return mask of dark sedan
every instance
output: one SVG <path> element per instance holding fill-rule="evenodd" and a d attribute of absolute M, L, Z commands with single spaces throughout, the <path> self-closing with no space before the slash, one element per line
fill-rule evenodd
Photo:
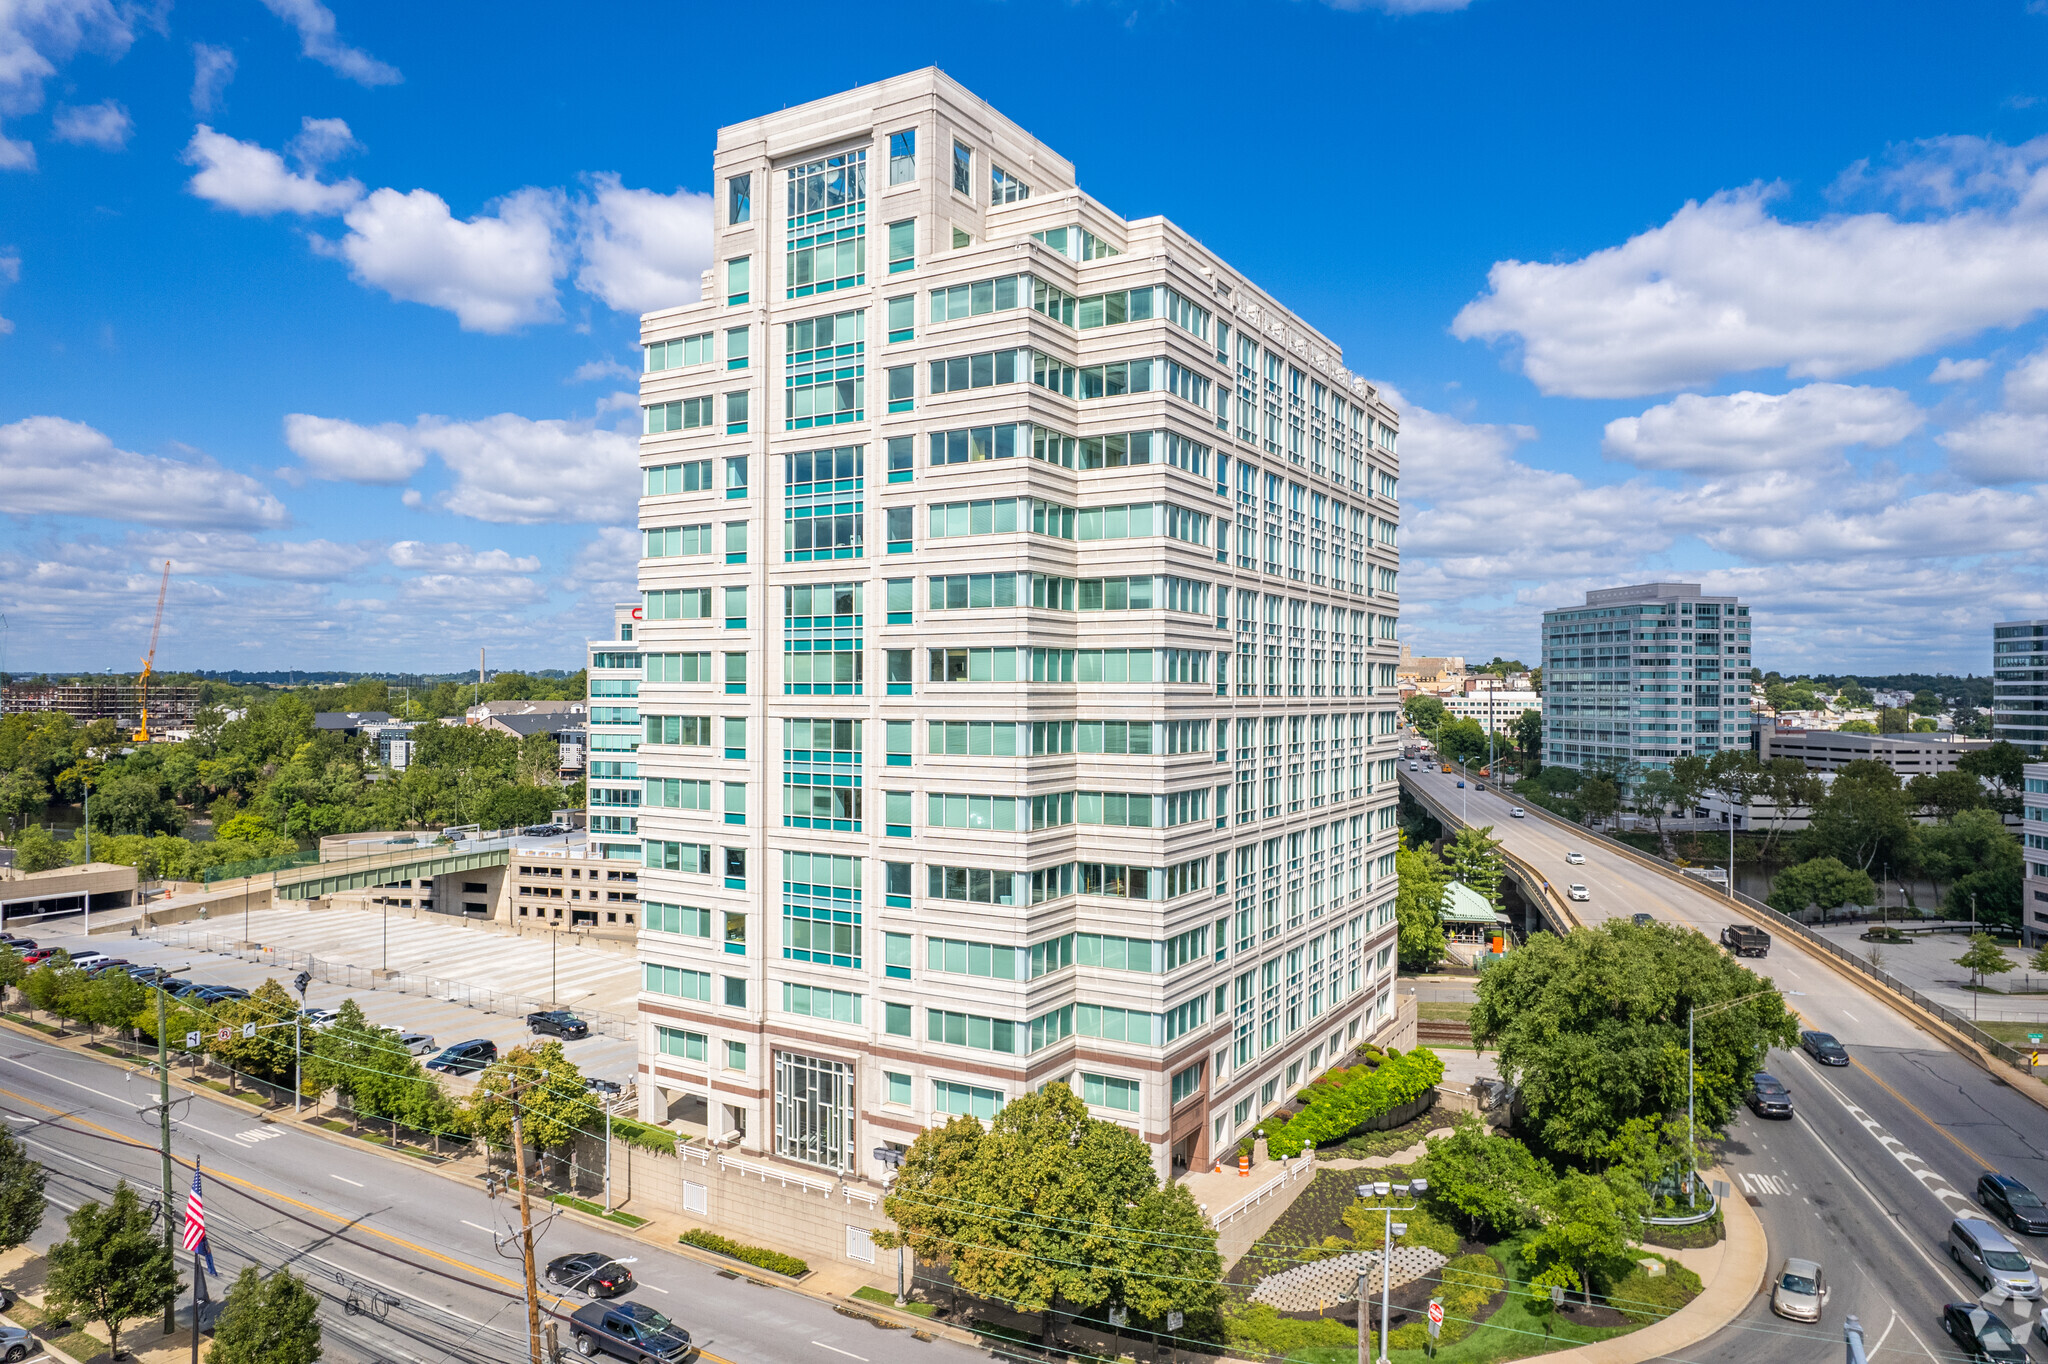
<path fill-rule="evenodd" d="M 2048 1205 L 2024 1184 L 2012 1176 L 1988 1172 L 1979 1179 L 1976 1192 L 1977 1202 L 2012 1230 L 2033 1235 L 2048 1235 Z"/>
<path fill-rule="evenodd" d="M 1996 1364 L 2027 1364 L 2028 1356 L 2007 1325 L 1994 1313 L 1974 1302 L 1951 1302 L 1944 1307 L 1943 1324 L 1950 1337 L 1969 1359 L 1992 1361 Z"/>
<path fill-rule="evenodd" d="M 601 1252 L 585 1251 L 560 1257 L 548 1263 L 545 1273 L 548 1280 L 568 1291 L 584 1291 L 594 1298 L 613 1298 L 629 1292 L 635 1285 L 630 1269 Z"/>
<path fill-rule="evenodd" d="M 571 1338 L 578 1353 L 588 1358 L 602 1353 L 641 1364 L 660 1361 L 664 1364 L 681 1364 L 696 1354 L 687 1331 L 646 1304 L 634 1302 L 612 1304 L 594 1301 L 577 1309 L 570 1317 Z"/>
<path fill-rule="evenodd" d="M 1802 1048 L 1820 1064 L 1831 1066 L 1849 1066 L 1850 1059 L 1845 1047 L 1831 1034 L 1812 1030 L 1804 1030 L 1800 1035 Z"/>
<path fill-rule="evenodd" d="M 1747 1101 L 1752 1111 L 1761 1117 L 1790 1119 L 1793 1115 L 1792 1099 L 1788 1088 L 1777 1078 L 1765 1072 L 1758 1072 L 1754 1077 Z"/>
<path fill-rule="evenodd" d="M 488 1039 L 474 1039 L 448 1047 L 433 1059 L 424 1064 L 427 1070 L 452 1074 L 462 1074 L 484 1070 L 498 1059 L 497 1045 Z"/>
<path fill-rule="evenodd" d="M 568 1039 L 579 1039 L 589 1036 L 589 1024 L 565 1009 L 530 1013 L 525 1020 L 530 1031 L 536 1035 L 547 1034 Z"/>

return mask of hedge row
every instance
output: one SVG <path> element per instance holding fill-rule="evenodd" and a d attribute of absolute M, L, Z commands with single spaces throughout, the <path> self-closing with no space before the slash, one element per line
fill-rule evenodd
<path fill-rule="evenodd" d="M 1344 1072 L 1341 1079 L 1331 1076 L 1309 1089 L 1309 1105 L 1268 1136 L 1268 1151 L 1275 1156 L 1293 1156 L 1310 1143 L 1320 1145 L 1349 1133 L 1361 1125 L 1424 1095 L 1443 1078 L 1443 1064 L 1429 1048 L 1417 1048 L 1404 1055 L 1390 1054 L 1376 1069 L 1357 1068 Z"/>
<path fill-rule="evenodd" d="M 788 1277 L 801 1277 L 809 1272 L 809 1265 L 799 1258 L 764 1248 L 736 1242 L 714 1233 L 700 1229 L 693 1229 L 678 1236 L 680 1242 L 732 1258 Z"/>

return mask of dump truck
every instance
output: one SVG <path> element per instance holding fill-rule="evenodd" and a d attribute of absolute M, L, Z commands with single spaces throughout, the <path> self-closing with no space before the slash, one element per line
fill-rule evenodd
<path fill-rule="evenodd" d="M 1733 954 L 1740 957 L 1766 957 L 1770 946 L 1770 938 L 1767 932 L 1752 925 L 1735 924 L 1723 928 L 1720 939 L 1721 944 Z"/>

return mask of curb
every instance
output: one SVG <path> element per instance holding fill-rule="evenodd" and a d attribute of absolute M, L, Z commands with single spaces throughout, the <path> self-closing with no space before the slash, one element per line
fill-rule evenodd
<path fill-rule="evenodd" d="M 1727 1238 L 1719 1271 L 1698 1297 L 1674 1314 L 1619 1337 L 1544 1355 L 1540 1358 L 1562 1364 L 1638 1364 L 1664 1357 L 1708 1339 L 1728 1326 L 1749 1306 L 1765 1280 L 1769 1258 L 1766 1237 L 1756 1213 L 1740 1196 L 1722 1199 Z M 1728 1172 L 1717 1167 L 1705 1173 L 1729 1179 Z"/>

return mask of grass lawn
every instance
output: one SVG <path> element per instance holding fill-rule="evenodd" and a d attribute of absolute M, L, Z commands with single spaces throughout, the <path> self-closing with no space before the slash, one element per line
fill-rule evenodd
<path fill-rule="evenodd" d="M 1572 1322 L 1567 1312 L 1552 1315 L 1547 1335 L 1544 1322 L 1526 1311 L 1526 1297 L 1512 1294 L 1488 1319 L 1464 1339 L 1439 1350 L 1435 1364 L 1490 1364 L 1606 1339 L 1626 1333 L 1636 1327 L 1588 1328 Z M 1288 1364 L 1356 1364 L 1356 1345 L 1345 1347 L 1312 1347 L 1287 1356 Z M 1387 1351 L 1387 1358 L 1397 1364 L 1423 1364 L 1427 1357 L 1422 1350 L 1397 1348 Z"/>
<path fill-rule="evenodd" d="M 2029 1034 L 2037 1034 L 2048 1038 L 2048 1022 L 2033 1023 L 2000 1021 L 1982 1021 L 1975 1024 L 1978 1028 L 2002 1042 L 2022 1048 L 2029 1046 Z M 2044 1048 L 2048 1048 L 2048 1043 L 2043 1043 Z"/>
<path fill-rule="evenodd" d="M 552 1197 L 554 1203 L 631 1228 L 635 1229 L 647 1225 L 647 1220 L 621 1212 L 606 1213 L 602 1206 L 570 1195 L 563 1194 Z"/>
<path fill-rule="evenodd" d="M 1465 1023 L 1469 1020 L 1472 1004 L 1458 1001 L 1418 1001 L 1418 1020 Z"/>
<path fill-rule="evenodd" d="M 869 1286 L 862 1286 L 854 1291 L 852 1296 L 863 1301 L 889 1307 L 893 1309 L 922 1317 L 932 1317 L 937 1309 L 934 1304 L 908 1300 L 899 1308 L 896 1304 L 892 1293 Z"/>

